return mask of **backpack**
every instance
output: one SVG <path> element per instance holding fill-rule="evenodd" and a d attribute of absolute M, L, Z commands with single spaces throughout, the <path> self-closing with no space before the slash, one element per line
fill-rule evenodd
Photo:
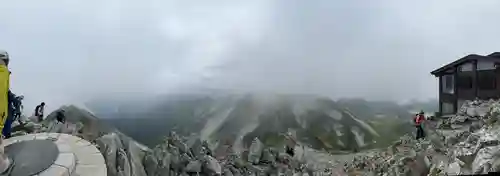
<path fill-rule="evenodd" d="M 414 119 L 415 126 L 416 126 L 418 127 L 423 125 L 423 121 L 425 121 L 425 116 L 423 115 L 417 115 Z M 420 123 L 417 123 L 417 121 L 420 121 Z"/>

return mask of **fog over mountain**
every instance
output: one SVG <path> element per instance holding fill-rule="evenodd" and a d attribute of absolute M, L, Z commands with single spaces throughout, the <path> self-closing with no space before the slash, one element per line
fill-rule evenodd
<path fill-rule="evenodd" d="M 413 104 L 400 105 L 394 102 L 382 101 L 369 101 L 362 99 L 341 99 L 336 101 L 327 97 L 303 94 L 224 93 L 220 91 L 216 94 L 176 94 L 159 97 L 152 101 L 146 98 L 142 99 L 138 98 L 127 101 L 121 101 L 97 100 L 88 102 L 87 105 L 96 115 L 126 134 L 146 145 L 153 146 L 162 142 L 163 137 L 171 131 L 175 131 L 185 136 L 189 136 L 205 140 L 216 146 L 226 142 L 233 144 L 238 151 L 248 147 L 256 136 L 267 145 L 280 145 L 283 141 L 283 133 L 294 132 L 302 143 L 316 149 L 337 152 L 384 147 L 404 134 L 408 134 L 415 128 L 409 123 L 413 113 Z M 418 105 L 437 106 L 433 104 L 418 103 Z M 434 108 L 429 112 L 434 112 L 438 108 Z"/>
<path fill-rule="evenodd" d="M 497 39 L 499 25 L 493 22 L 500 14 L 496 8 L 500 2 L 492 0 L 479 1 L 453 0 L 436 1 L 428 0 L 406 2 L 390 0 L 374 1 L 333 1 L 325 0 L 303 1 L 296 0 L 214 1 L 148 0 L 144 1 L 116 0 L 106 1 L 90 0 L 69 2 L 51 1 L 14 1 L 2 2 L 0 6 L 0 48 L 8 51 L 11 55 L 12 85 L 13 92 L 26 95 L 26 106 L 31 111 L 35 104 L 46 100 L 49 109 L 57 108 L 60 104 L 79 103 L 99 97 L 142 96 L 146 94 L 166 93 L 193 88 L 313 94 L 335 98 L 358 97 L 376 100 L 402 100 L 436 98 L 437 80 L 428 73 L 433 69 L 470 53 L 487 54 L 498 50 L 500 43 Z"/>

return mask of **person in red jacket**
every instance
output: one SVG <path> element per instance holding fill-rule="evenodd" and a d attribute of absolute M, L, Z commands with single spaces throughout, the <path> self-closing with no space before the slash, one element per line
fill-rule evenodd
<path fill-rule="evenodd" d="M 414 122 L 417 129 L 416 139 L 424 138 L 425 136 L 423 128 L 423 124 L 425 120 L 424 112 L 422 111 L 414 117 Z"/>

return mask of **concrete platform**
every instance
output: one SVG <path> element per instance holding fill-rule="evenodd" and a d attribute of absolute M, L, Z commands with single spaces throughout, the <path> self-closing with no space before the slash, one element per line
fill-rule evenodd
<path fill-rule="evenodd" d="M 107 176 L 107 171 L 104 158 L 96 147 L 89 142 L 79 137 L 66 134 L 56 133 L 38 133 L 34 134 L 30 134 L 11 138 L 4 141 L 5 142 L 6 150 L 10 146 L 14 147 L 25 141 L 49 141 L 56 146 L 57 152 L 56 158 L 48 168 L 35 175 L 38 176 Z M 23 165 L 23 163 L 17 163 L 17 161 L 15 166 L 19 165 Z M 14 176 L 30 176 L 28 175 L 11 175 Z M 38 152 L 47 152 L 43 150 L 38 150 Z M 22 151 L 26 149 L 18 149 Z"/>
<path fill-rule="evenodd" d="M 23 141 L 11 144 L 5 147 L 5 152 L 13 162 L 14 164 L 11 171 L 8 173 L 11 175 L 28 176 L 37 174 L 49 168 L 54 162 L 58 156 L 59 152 L 57 146 L 52 141 L 48 140 L 31 140 L 29 141 Z M 8 175 L 6 174 L 0 174 L 0 176 Z M 38 152 L 42 150 L 44 152 Z"/>

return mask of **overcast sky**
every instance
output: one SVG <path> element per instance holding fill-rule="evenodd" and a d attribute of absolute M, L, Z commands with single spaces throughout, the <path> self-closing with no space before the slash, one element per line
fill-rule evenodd
<path fill-rule="evenodd" d="M 114 0 L 58 1 L 54 0 L 34 1 L 17 1 L 4 1 L 0 3 L 0 48 L 8 51 L 11 56 L 11 88 L 16 93 L 26 95 L 26 108 L 31 108 L 41 100 L 54 107 L 64 103 L 78 103 L 94 97 L 118 93 L 131 95 L 141 93 L 160 93 L 193 87 L 200 87 L 319 94 L 332 97 L 359 97 L 394 100 L 437 98 L 437 79 L 430 75 L 430 71 L 469 53 L 487 54 L 500 50 L 500 26 L 497 22 L 500 17 L 500 0 L 471 1 L 467 0 L 429 0 L 411 1 L 391 0 L 366 1 L 302 0 L 195 1 L 189 0 Z"/>

